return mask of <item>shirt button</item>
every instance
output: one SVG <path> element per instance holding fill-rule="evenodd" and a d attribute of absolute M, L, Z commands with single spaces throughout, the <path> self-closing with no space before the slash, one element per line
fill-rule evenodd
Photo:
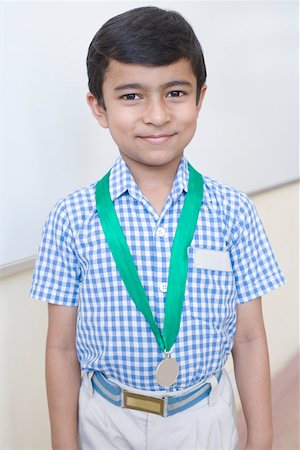
<path fill-rule="evenodd" d="M 163 237 L 165 234 L 165 229 L 161 227 L 158 227 L 156 231 L 156 236 L 159 237 Z"/>
<path fill-rule="evenodd" d="M 164 282 L 160 284 L 160 291 L 164 293 L 168 292 L 167 291 L 167 284 L 168 283 Z"/>

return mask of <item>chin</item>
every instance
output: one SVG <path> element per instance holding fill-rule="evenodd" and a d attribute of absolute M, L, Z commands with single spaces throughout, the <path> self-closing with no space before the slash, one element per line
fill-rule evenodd
<path fill-rule="evenodd" d="M 167 165 L 171 163 L 176 159 L 179 159 L 179 157 L 175 158 L 169 158 L 171 159 L 163 158 L 155 158 L 142 161 L 139 161 L 141 164 L 155 167 L 163 166 Z"/>
<path fill-rule="evenodd" d="M 155 166 L 160 166 L 169 164 L 175 161 L 176 160 L 180 161 L 183 155 L 183 152 L 179 152 L 176 154 L 168 155 L 160 154 L 160 152 L 154 152 L 152 155 L 144 160 L 144 164 L 147 164 Z"/>
<path fill-rule="evenodd" d="M 153 151 L 154 150 L 144 153 L 143 157 L 137 157 L 137 155 L 131 155 L 125 152 L 120 151 L 121 155 L 126 162 L 130 163 L 140 164 L 146 166 L 162 166 L 167 165 L 175 161 L 175 160 L 180 161 L 183 155 L 183 151 L 173 152 L 172 153 L 164 151 L 157 150 Z"/>

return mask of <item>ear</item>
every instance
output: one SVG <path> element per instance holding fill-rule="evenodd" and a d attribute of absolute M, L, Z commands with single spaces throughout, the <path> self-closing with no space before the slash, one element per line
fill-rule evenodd
<path fill-rule="evenodd" d="M 196 107 L 198 113 L 198 115 L 202 106 L 203 101 L 206 93 L 207 87 L 206 83 L 205 85 L 204 83 L 201 89 L 198 103 Z"/>
<path fill-rule="evenodd" d="M 100 104 L 99 103 L 95 96 L 89 92 L 87 94 L 87 102 L 93 114 L 100 126 L 104 128 L 109 128 L 108 124 L 107 115 L 105 108 Z"/>

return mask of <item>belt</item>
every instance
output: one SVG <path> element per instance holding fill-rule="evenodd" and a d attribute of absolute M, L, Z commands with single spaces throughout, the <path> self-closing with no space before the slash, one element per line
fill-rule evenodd
<path fill-rule="evenodd" d="M 170 416 L 185 410 L 198 403 L 210 395 L 211 398 L 214 390 L 215 392 L 222 375 L 222 371 L 209 377 L 206 381 L 200 384 L 198 383 L 195 389 L 191 388 L 188 392 L 182 393 L 179 391 L 177 395 L 168 396 L 166 393 L 161 397 L 146 395 L 142 395 L 123 388 L 109 380 L 100 372 L 95 371 L 91 378 L 92 387 L 96 392 L 116 406 L 122 407 L 128 409 L 132 409 L 160 415 L 166 417 Z M 155 392 L 156 395 L 160 393 Z"/>

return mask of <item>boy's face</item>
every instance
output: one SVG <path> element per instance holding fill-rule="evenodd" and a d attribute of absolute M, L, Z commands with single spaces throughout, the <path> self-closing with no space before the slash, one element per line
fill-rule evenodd
<path fill-rule="evenodd" d="M 121 63 L 115 60 L 110 61 L 103 85 L 103 95 L 106 108 L 102 107 L 91 93 L 86 97 L 94 115 L 101 126 L 109 129 L 111 134 L 119 149 L 120 153 L 126 162 L 134 161 L 144 165 L 159 166 L 167 164 L 181 157 L 184 150 L 194 135 L 196 128 L 197 119 L 205 93 L 206 85 L 202 88 L 198 105 L 196 105 L 196 98 L 197 82 L 192 70 L 190 62 L 184 58 L 167 66 L 150 66 Z"/>

